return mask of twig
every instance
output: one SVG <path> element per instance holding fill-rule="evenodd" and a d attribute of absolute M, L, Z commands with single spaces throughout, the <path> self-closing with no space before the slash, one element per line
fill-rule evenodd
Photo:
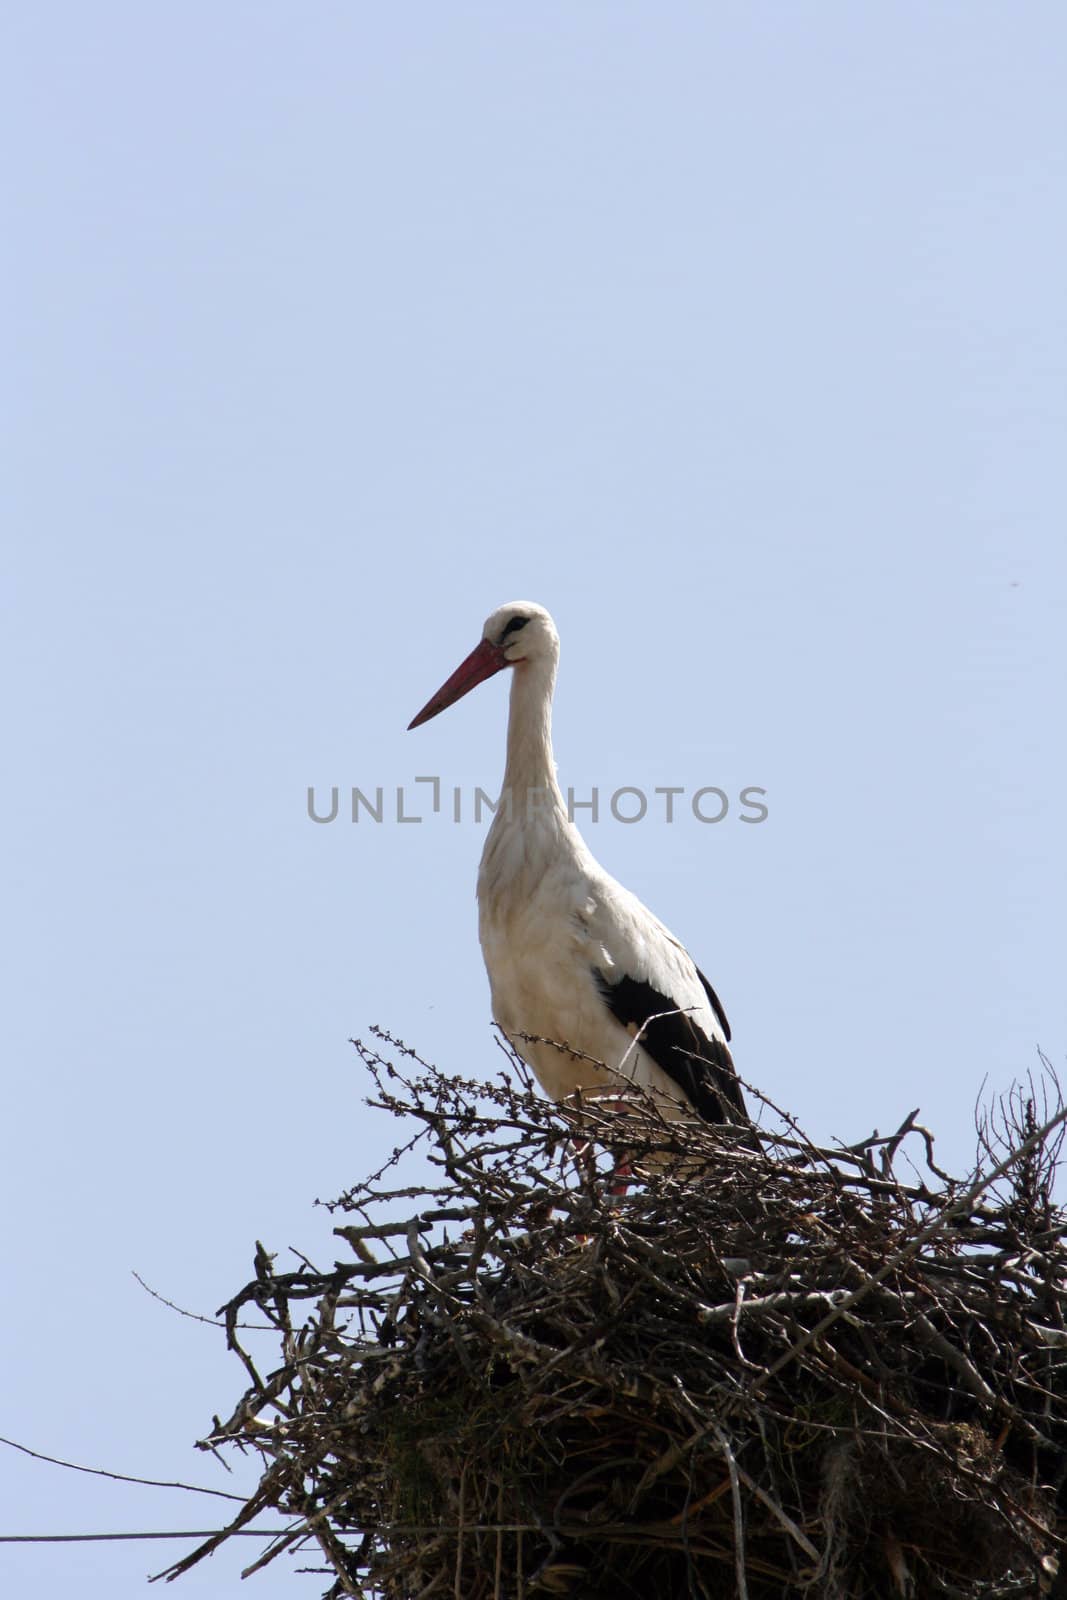
<path fill-rule="evenodd" d="M 156 1480 L 82 1465 L 40 1452 L 5 1437 L 0 1437 L 0 1443 L 37 1460 L 82 1473 L 104 1477 L 109 1479 L 148 1486 L 176 1489 L 213 1496 L 243 1503 L 244 1496 L 221 1490 L 169 1480 Z"/>

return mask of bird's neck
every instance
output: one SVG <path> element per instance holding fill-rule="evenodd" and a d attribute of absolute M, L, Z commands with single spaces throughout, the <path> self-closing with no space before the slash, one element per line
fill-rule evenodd
<path fill-rule="evenodd" d="M 510 695 L 506 763 L 503 787 L 515 817 L 535 811 L 564 811 L 563 799 L 558 785 L 552 748 L 551 725 L 552 700 L 556 671 L 554 661 L 521 662 L 514 669 Z"/>

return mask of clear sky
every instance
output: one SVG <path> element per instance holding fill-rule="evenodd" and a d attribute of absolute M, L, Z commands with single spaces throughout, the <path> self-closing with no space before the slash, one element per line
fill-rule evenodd
<path fill-rule="evenodd" d="M 412 735 L 404 727 L 506 599 L 533 598 L 552 610 L 564 641 L 555 733 L 563 783 L 603 804 L 584 830 L 598 857 L 686 941 L 728 1006 L 740 1071 L 793 1109 L 815 1136 L 854 1139 L 921 1106 L 950 1165 L 969 1163 L 975 1097 L 1035 1065 L 1037 1045 L 1064 1064 L 1064 790 L 1067 18 L 1059 1 L 897 0 L 891 5 L 539 0 L 535 3 L 36 2 L 6 10 L 0 104 L 5 146 L 3 584 L 6 1091 L 1 1175 L 8 1307 L 0 1327 L 4 1434 L 46 1452 L 121 1471 L 229 1486 L 191 1444 L 239 1396 L 243 1373 L 216 1331 L 177 1317 L 142 1292 L 132 1269 L 178 1304 L 209 1314 L 250 1275 L 254 1240 L 331 1260 L 329 1219 L 311 1206 L 363 1175 L 389 1135 L 362 1107 L 365 1082 L 347 1038 L 380 1021 L 448 1069 L 496 1069 L 472 893 L 483 825 L 431 813 L 428 775 L 465 797 L 499 782 L 506 708 L 503 678 Z M 212 1527 L 218 1502 L 79 1478 L 0 1450 L 0 1534 Z M 126 1600 L 178 1550 L 162 1545 L 0 1546 L 3 1590 Z M 307 786 L 384 789 L 393 821 L 309 821 Z M 619 787 L 684 789 L 675 820 L 614 821 L 606 802 Z M 240 1561 L 228 1550 L 183 1584 L 191 1597 L 236 1594 Z M 250 1592 L 318 1595 L 323 1582 L 272 1568 Z M 689 796 L 721 787 L 732 804 L 721 824 L 697 821 Z M 746 785 L 766 789 L 767 821 L 742 823 L 736 798 Z M 396 786 L 423 823 L 395 822 Z"/>

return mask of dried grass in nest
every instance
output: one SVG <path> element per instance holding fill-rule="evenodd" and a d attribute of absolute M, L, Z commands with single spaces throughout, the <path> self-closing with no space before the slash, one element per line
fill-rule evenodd
<path fill-rule="evenodd" d="M 373 1101 L 414 1132 L 377 1175 L 333 1203 L 347 1255 L 330 1268 L 279 1272 L 260 1246 L 255 1277 L 225 1308 L 230 1344 L 246 1365 L 250 1386 L 228 1422 L 217 1422 L 203 1448 L 234 1446 L 262 1457 L 262 1480 L 233 1527 L 272 1507 L 295 1520 L 254 1565 L 318 1545 L 333 1596 L 458 1600 L 722 1597 L 1004 1596 L 1067 1592 L 1055 1570 L 1067 1522 L 1067 1218 L 1053 1206 L 1052 1183 L 1066 1115 L 1052 1074 L 1013 1092 L 980 1121 L 979 1166 L 967 1181 L 953 1180 L 935 1164 L 932 1137 L 909 1117 L 894 1135 L 818 1150 L 787 1117 L 751 1151 L 722 1129 L 666 1123 L 632 1096 L 628 1113 L 555 1107 L 533 1091 L 517 1063 L 491 1084 L 447 1078 L 382 1033 L 375 1047 L 358 1046 L 377 1086 Z M 242 1340 L 239 1318 L 257 1307 L 281 1340 L 281 1364 L 262 1377 Z M 572 1158 L 576 1116 L 605 1149 L 597 1170 Z M 629 1195 L 613 1195 L 608 1177 L 623 1148 L 639 1176 Z M 168 1571 L 175 1577 L 224 1540 L 221 1534 Z"/>

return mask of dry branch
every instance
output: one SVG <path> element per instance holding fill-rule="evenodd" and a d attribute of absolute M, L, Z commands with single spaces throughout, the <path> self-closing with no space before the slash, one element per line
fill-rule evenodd
<path fill-rule="evenodd" d="M 939 1596 L 988 1600 L 1050 1592 L 1067 1523 L 1067 1221 L 1053 1202 L 1053 1175 L 1067 1116 L 1051 1074 L 1014 1092 L 981 1117 L 978 1166 L 966 1181 L 952 1181 L 935 1162 L 932 1136 L 910 1115 L 893 1134 L 821 1150 L 789 1119 L 752 1151 L 725 1129 L 666 1122 L 634 1096 L 627 1112 L 551 1105 L 534 1092 L 517 1062 L 490 1084 L 448 1078 L 381 1033 L 378 1047 L 358 1046 L 377 1087 L 372 1103 L 404 1122 L 406 1141 L 377 1174 L 333 1203 L 346 1259 L 283 1273 L 259 1246 L 254 1279 L 220 1312 L 251 1386 L 201 1447 L 252 1450 L 263 1460 L 261 1484 L 232 1527 L 270 1506 L 293 1522 L 255 1565 L 316 1545 L 331 1595 L 381 1600 L 640 1597 Z M 244 1309 L 253 1307 L 276 1331 L 281 1358 L 264 1377 L 241 1342 Z M 638 1178 L 628 1196 L 611 1194 L 611 1166 L 624 1153 Z M 596 1164 L 570 1159 L 575 1134 L 604 1146 Z M 176 1577 L 219 1543 L 216 1538 L 167 1572 Z"/>

